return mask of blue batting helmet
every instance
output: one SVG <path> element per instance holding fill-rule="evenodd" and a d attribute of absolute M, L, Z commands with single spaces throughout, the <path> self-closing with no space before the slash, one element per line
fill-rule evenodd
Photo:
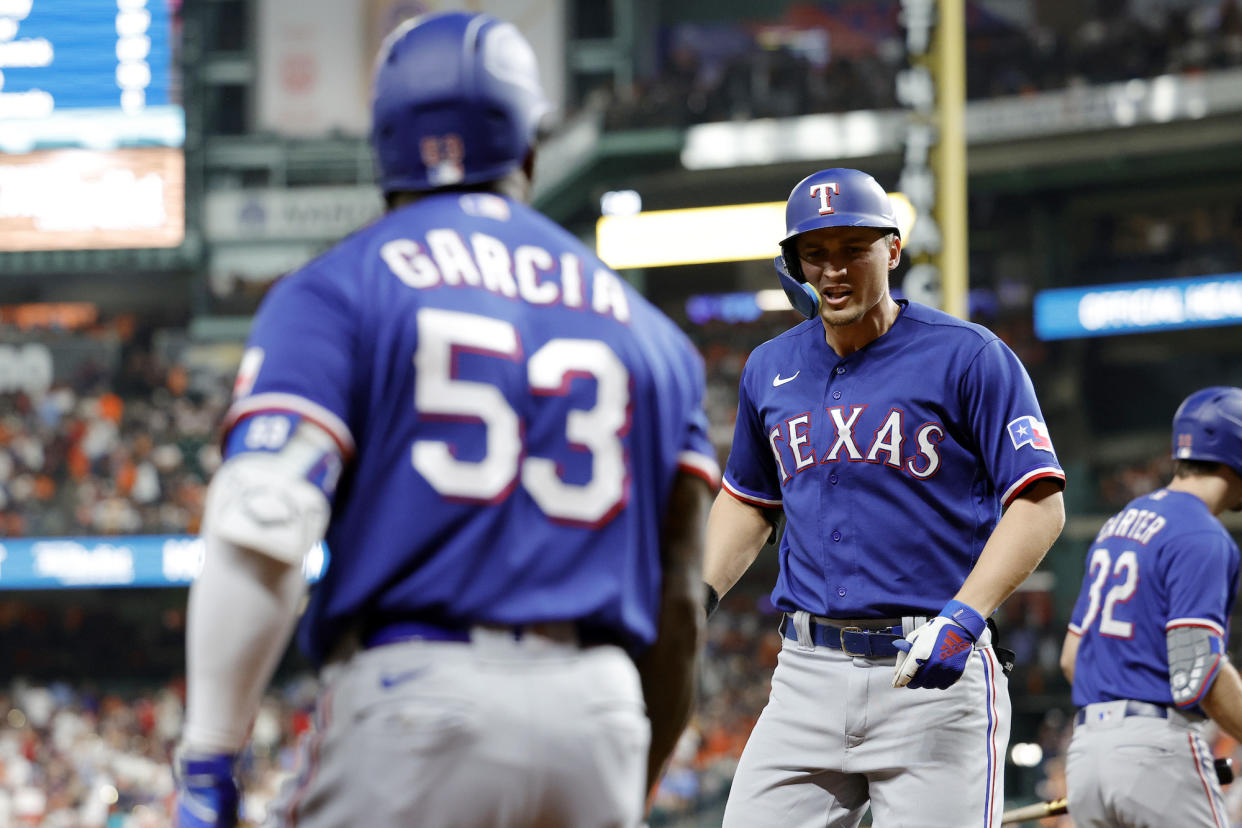
<path fill-rule="evenodd" d="M 786 205 L 786 235 L 781 241 L 782 254 L 774 261 L 781 284 L 794 307 L 805 317 L 812 318 L 818 314 L 819 294 L 814 288 L 806 284 L 794 242 L 797 236 L 808 231 L 825 227 L 867 227 L 888 230 L 900 234 L 895 213 L 887 193 L 871 176 L 858 170 L 846 168 L 831 168 L 814 173 L 800 181 L 792 190 Z"/>
<path fill-rule="evenodd" d="M 373 87 L 371 143 L 383 192 L 428 190 L 498 180 L 522 164 L 535 142 L 540 123 L 550 108 L 540 84 L 534 50 L 516 28 L 489 15 L 453 12 L 419 16 L 403 23 L 387 37 L 377 56 Z"/>
<path fill-rule="evenodd" d="M 1196 391 L 1184 400 L 1174 415 L 1172 448 L 1174 458 L 1223 463 L 1242 476 L 1242 388 L 1222 386 L 1215 386 Z"/>

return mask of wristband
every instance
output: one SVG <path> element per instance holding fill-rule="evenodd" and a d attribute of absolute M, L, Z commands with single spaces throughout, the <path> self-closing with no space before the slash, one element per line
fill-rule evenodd
<path fill-rule="evenodd" d="M 938 614 L 950 619 L 967 631 L 971 638 L 972 642 L 977 642 L 986 626 L 986 620 L 975 610 L 965 603 L 955 600 L 950 600 Z"/>

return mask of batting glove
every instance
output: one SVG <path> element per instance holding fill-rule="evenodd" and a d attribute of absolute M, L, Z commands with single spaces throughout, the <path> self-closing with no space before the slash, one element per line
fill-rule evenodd
<path fill-rule="evenodd" d="M 238 822 L 239 791 L 234 772 L 235 756 L 228 754 L 178 755 L 175 762 L 175 774 L 177 783 L 176 826 L 180 828 L 235 828 Z"/>
<path fill-rule="evenodd" d="M 929 688 L 944 689 L 955 683 L 963 673 L 974 644 L 986 627 L 986 620 L 971 607 L 954 599 L 946 604 L 938 616 L 912 632 L 907 638 L 893 643 L 902 652 L 896 659 L 893 687 Z"/>

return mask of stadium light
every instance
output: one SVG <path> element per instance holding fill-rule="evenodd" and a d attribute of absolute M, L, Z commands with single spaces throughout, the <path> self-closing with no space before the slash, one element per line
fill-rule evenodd
<path fill-rule="evenodd" d="M 605 215 L 597 222 L 596 249 L 599 256 L 611 267 L 618 269 L 769 259 L 779 254 L 779 240 L 785 235 L 784 202 L 760 203 L 641 212 L 633 215 Z M 903 238 L 907 238 L 915 222 L 915 210 L 903 193 L 890 193 Z"/>

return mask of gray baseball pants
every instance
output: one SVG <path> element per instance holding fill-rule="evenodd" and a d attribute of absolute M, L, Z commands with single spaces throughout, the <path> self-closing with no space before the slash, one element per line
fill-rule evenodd
<path fill-rule="evenodd" d="M 474 628 L 470 643 L 409 641 L 358 651 L 322 671 L 324 688 L 316 712 L 317 726 L 301 746 L 298 774 L 271 808 L 267 825 L 306 828 L 395 828 L 412 825 L 439 828 L 629 828 L 641 824 L 650 731 L 637 670 L 628 655 L 615 645 L 581 648 L 575 643 L 528 635 L 517 641 L 511 632 Z"/>

